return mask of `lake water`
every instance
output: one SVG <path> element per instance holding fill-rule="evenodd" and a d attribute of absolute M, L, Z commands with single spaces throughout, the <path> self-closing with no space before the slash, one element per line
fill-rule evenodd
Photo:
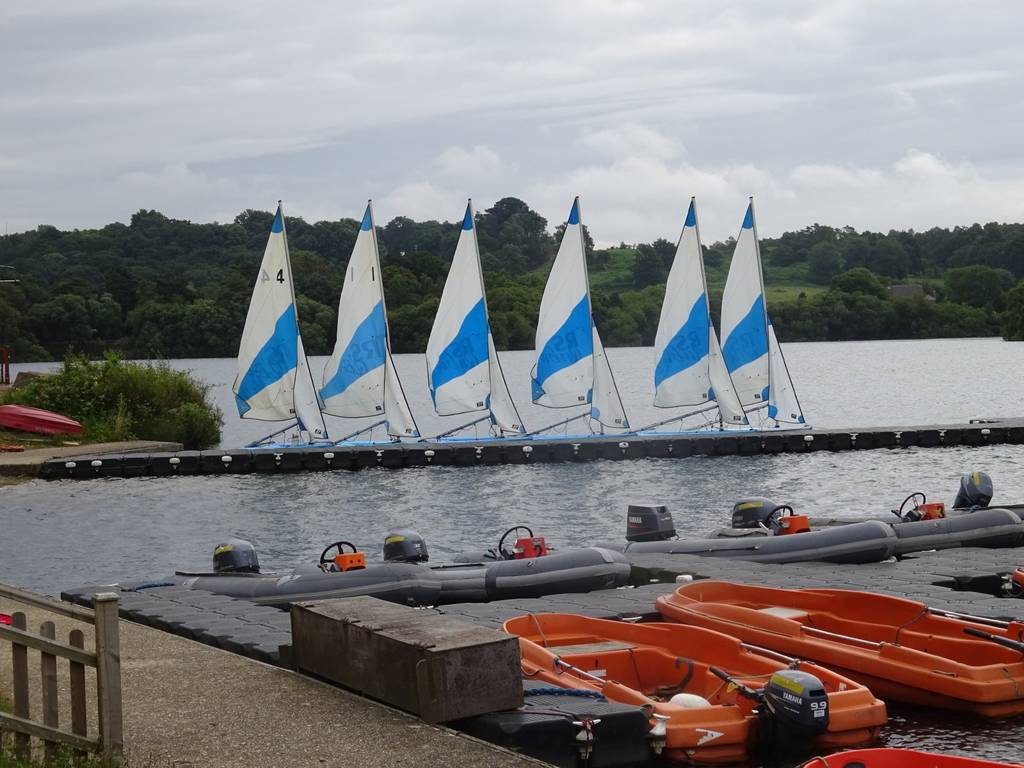
<path fill-rule="evenodd" d="M 682 533 L 696 534 L 726 524 L 735 498 L 761 494 L 810 514 L 876 515 L 897 505 L 910 491 L 923 490 L 930 499 L 952 501 L 961 473 L 974 468 L 989 471 L 995 483 L 995 503 L 1024 501 L 1024 445 L 742 457 L 718 457 L 522 466 L 441 467 L 271 476 L 231 476 L 35 482 L 0 489 L 0 580 L 48 592 L 88 582 L 166 574 L 177 568 L 207 568 L 213 546 L 223 537 L 238 536 L 255 542 L 265 568 L 285 569 L 316 556 L 325 544 L 338 539 L 353 540 L 375 558 L 386 531 L 399 527 L 419 528 L 435 558 L 491 544 L 506 527 L 523 522 L 559 546 L 622 538 L 628 502 L 651 501 L 668 504 Z M 785 344 L 787 360 L 810 424 L 820 427 L 858 427 L 959 422 L 979 417 L 1024 415 L 1024 344 L 988 339 Z M 1022 721 L 978 722 L 961 717 L 897 711 L 886 737 L 889 743 L 955 751 L 1008 760 L 1024 757 Z M 230 388 L 235 373 L 233 360 L 183 360 L 172 363 L 206 381 L 225 415 L 223 446 L 238 446 L 272 430 L 275 425 L 237 420 Z M 651 406 L 651 349 L 612 349 L 607 351 L 634 426 L 665 417 Z M 432 434 L 461 422 L 431 415 L 422 355 L 399 355 L 396 364 L 423 434 Z M 530 352 L 501 354 L 511 390 L 529 427 L 556 422 L 563 412 L 528 406 Z M 328 425 L 339 436 L 357 427 L 333 418 Z M 46 369 L 46 365 L 25 365 L 12 369 Z M 310 361 L 318 373 L 326 359 Z"/>

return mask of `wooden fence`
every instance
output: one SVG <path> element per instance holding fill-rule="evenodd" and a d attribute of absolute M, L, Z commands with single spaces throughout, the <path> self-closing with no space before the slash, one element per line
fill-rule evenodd
<path fill-rule="evenodd" d="M 51 760 L 61 748 L 69 748 L 77 753 L 94 752 L 111 761 L 120 761 L 123 748 L 123 729 L 117 594 L 111 592 L 94 595 L 94 611 L 45 599 L 28 592 L 0 585 L 0 598 L 6 598 L 93 625 L 95 629 L 94 652 L 85 650 L 83 631 L 77 629 L 70 631 L 67 643 L 56 640 L 54 622 L 44 621 L 36 634 L 27 630 L 25 613 L 11 613 L 11 625 L 0 624 L 0 639 L 11 643 L 13 670 L 13 714 L 0 713 L 0 736 L 5 731 L 14 732 L 14 753 L 25 760 L 30 757 L 32 736 L 42 740 L 46 759 Z M 60 727 L 59 716 L 57 674 L 57 658 L 67 659 L 69 665 L 71 730 Z M 30 709 L 29 648 L 39 651 L 42 721 L 32 719 Z M 86 666 L 96 669 L 97 737 L 88 737 Z"/>

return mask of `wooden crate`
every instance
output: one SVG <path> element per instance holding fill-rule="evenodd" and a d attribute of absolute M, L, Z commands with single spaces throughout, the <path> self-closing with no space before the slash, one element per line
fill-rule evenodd
<path fill-rule="evenodd" d="M 480 627 L 428 610 L 419 610 L 365 596 L 293 604 L 291 613 L 294 668 L 343 686 L 415 714 L 428 722 L 442 722 L 522 706 L 523 700 L 518 640 L 499 631 Z"/>

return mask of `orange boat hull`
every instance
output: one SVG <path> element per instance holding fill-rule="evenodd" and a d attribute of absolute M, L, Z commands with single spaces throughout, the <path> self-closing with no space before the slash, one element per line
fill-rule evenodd
<path fill-rule="evenodd" d="M 1014 621 L 1003 628 L 932 614 L 924 604 L 900 598 L 848 590 L 789 590 L 707 581 L 687 585 L 657 600 L 657 609 L 669 620 L 729 633 L 755 645 L 816 662 L 865 685 L 885 700 L 999 717 L 1024 713 L 1024 666 L 1020 652 L 964 634 L 965 626 L 1017 641 L 1024 635 L 1024 624 Z"/>
<path fill-rule="evenodd" d="M 803 768 L 1021 768 L 1020 764 L 1009 764 L 956 756 L 949 756 L 903 749 L 884 748 L 848 751 L 816 758 L 804 764 Z"/>
<path fill-rule="evenodd" d="M 506 631 L 519 636 L 524 676 L 555 686 L 597 691 L 614 701 L 652 708 L 652 712 L 668 717 L 663 754 L 671 760 L 699 764 L 725 764 L 746 761 L 756 749 L 759 723 L 752 701 L 710 673 L 711 664 L 726 671 L 744 684 L 756 688 L 763 686 L 772 673 L 786 668 L 787 663 L 747 648 L 734 638 L 699 628 L 668 624 L 633 624 L 565 614 L 545 614 L 520 617 L 505 622 Z M 864 687 L 815 665 L 801 663 L 799 668 L 821 679 L 829 698 L 829 727 L 813 743 L 821 749 L 867 744 L 874 740 L 887 718 L 885 705 Z M 677 693 L 695 694 L 705 699 L 708 705 L 690 709 L 664 700 Z"/>

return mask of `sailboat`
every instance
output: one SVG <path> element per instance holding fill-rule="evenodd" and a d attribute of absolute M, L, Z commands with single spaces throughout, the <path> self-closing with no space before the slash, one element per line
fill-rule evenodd
<path fill-rule="evenodd" d="M 282 207 L 279 201 L 249 306 L 238 355 L 238 372 L 232 386 L 239 415 L 243 419 L 293 422 L 314 441 L 328 440 L 328 433 L 318 401 L 299 330 L 295 295 Z M 291 429 L 291 424 L 255 444 Z"/>
<path fill-rule="evenodd" d="M 628 430 L 629 423 L 607 358 L 592 316 L 583 232 L 577 196 L 572 206 L 563 236 L 542 296 L 535 340 L 535 363 L 531 372 L 532 402 L 546 407 L 559 408 L 589 405 L 588 411 L 541 430 L 587 417 L 603 426 Z"/>
<path fill-rule="evenodd" d="M 484 416 L 435 437 L 443 437 L 489 419 L 496 436 L 525 433 L 525 428 L 509 392 L 491 334 L 472 204 L 471 199 L 467 205 L 460 234 L 426 348 L 427 380 L 435 411 L 442 416 L 479 412 L 488 412 Z"/>
<path fill-rule="evenodd" d="M 736 243 L 723 295 L 721 316 L 722 350 L 727 369 L 732 378 L 741 403 L 748 412 L 766 407 L 769 418 L 778 423 L 806 424 L 785 360 L 766 311 L 762 266 L 754 216 L 753 201 L 751 197 Z"/>
<path fill-rule="evenodd" d="M 377 416 L 381 418 L 373 424 L 344 437 L 342 441 L 350 440 L 383 425 L 390 438 L 419 437 L 419 431 L 398 377 L 391 354 L 378 248 L 371 201 L 366 208 L 347 268 L 339 302 L 336 345 L 324 370 L 319 395 L 325 412 L 331 415 L 352 418 Z"/>
<path fill-rule="evenodd" d="M 690 407 L 694 409 L 642 428 L 641 432 L 717 408 L 720 425 L 748 426 L 748 421 L 725 363 L 711 317 L 695 201 L 692 197 L 668 278 L 655 342 L 654 405 L 660 408 Z"/>

